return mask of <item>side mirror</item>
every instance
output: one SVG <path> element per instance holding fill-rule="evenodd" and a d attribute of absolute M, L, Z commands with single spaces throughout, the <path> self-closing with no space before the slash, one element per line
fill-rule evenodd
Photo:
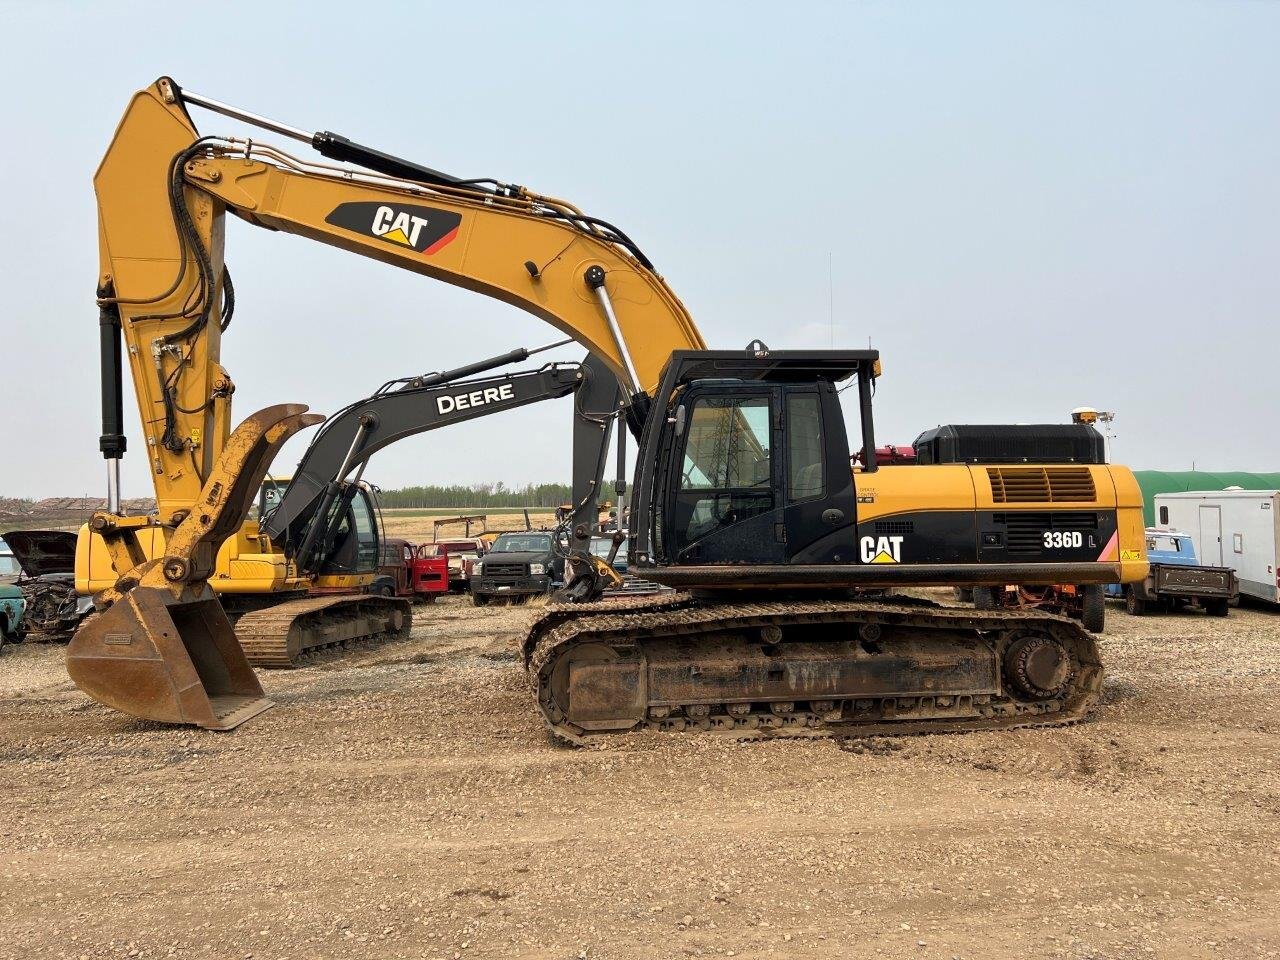
<path fill-rule="evenodd" d="M 674 422 L 675 424 L 675 436 L 680 438 L 683 434 L 686 426 L 687 414 L 685 404 L 680 404 L 677 409 Z"/>

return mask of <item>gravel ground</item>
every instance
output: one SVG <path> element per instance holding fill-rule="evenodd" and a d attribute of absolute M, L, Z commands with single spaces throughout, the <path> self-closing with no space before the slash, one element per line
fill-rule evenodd
<path fill-rule="evenodd" d="M 1077 728 L 872 741 L 851 749 L 832 741 L 730 742 L 707 736 L 640 735 L 581 750 L 551 745 L 532 709 L 513 646 L 531 610 L 473 607 L 456 598 L 418 610 L 412 638 L 262 677 L 278 707 L 231 734 L 216 734 L 135 722 L 91 703 L 66 680 L 60 647 L 28 644 L 0 653 L 0 958 L 63 957 L 327 958 L 334 957 L 799 957 L 1023 958 L 1272 957 L 1280 956 L 1280 778 L 1278 772 L 1280 616 L 1240 609 L 1224 622 L 1195 614 L 1131 619 L 1113 607 L 1103 649 L 1108 672 L 1102 708 Z"/>

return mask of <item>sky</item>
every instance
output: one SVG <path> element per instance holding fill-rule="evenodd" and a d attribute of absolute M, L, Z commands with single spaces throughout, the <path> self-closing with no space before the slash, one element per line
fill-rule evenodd
<path fill-rule="evenodd" d="M 1275 434 L 1280 230 L 1280 4 L 1253 0 L 1109 2 L 579 3 L 218 3 L 215 15 L 163 3 L 0 2 L 5 147 L 0 152 L 0 265 L 4 370 L 0 377 L 0 496 L 101 495 L 95 211 L 91 177 L 129 96 L 163 74 L 200 93 L 308 130 L 326 129 L 462 177 L 490 176 L 568 200 L 630 233 L 685 302 L 711 347 L 738 348 L 757 338 L 778 348 L 878 347 L 885 365 L 875 402 L 879 441 L 905 443 L 936 423 L 1061 422 L 1080 404 L 1115 412 L 1113 458 L 1139 468 L 1280 470 Z M 236 420 L 269 403 L 299 401 L 329 413 L 392 379 L 559 339 L 547 324 L 510 306 L 331 248 L 228 219 L 226 257 L 236 279 L 237 314 L 222 351 L 236 385 Z M 412 438 L 377 455 L 366 476 L 386 488 L 421 484 L 568 480 L 570 407 L 565 399 Z M 130 392 L 124 495 L 152 494 Z M 202 132 L 264 134 L 212 114 L 193 111 Z M 272 471 L 289 474 L 310 433 L 284 448 Z M 546 358 L 580 359 L 580 349 L 562 348 Z"/>

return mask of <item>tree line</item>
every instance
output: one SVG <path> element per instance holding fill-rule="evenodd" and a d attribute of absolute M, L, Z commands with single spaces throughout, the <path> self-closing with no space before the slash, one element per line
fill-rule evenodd
<path fill-rule="evenodd" d="M 501 481 L 494 483 L 484 483 L 469 485 L 435 485 L 415 486 L 392 490 L 383 490 L 380 495 L 382 505 L 387 508 L 440 508 L 553 507 L 571 501 L 571 485 L 559 483 L 529 484 L 509 488 Z"/>

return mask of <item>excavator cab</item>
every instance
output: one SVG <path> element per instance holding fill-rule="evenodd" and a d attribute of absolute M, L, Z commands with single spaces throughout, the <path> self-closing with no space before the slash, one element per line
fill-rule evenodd
<path fill-rule="evenodd" d="M 837 563 L 854 560 L 857 554 L 856 499 L 843 414 L 836 384 L 855 376 L 864 387 L 861 417 L 864 440 L 872 435 L 870 389 L 878 359 L 877 351 L 840 351 L 821 354 L 759 351 L 748 352 L 677 352 L 662 382 L 668 416 L 653 418 L 641 441 L 641 471 L 652 462 L 655 482 L 639 489 L 654 491 L 647 506 L 654 512 L 653 553 L 669 565 Z M 649 462 L 644 449 L 655 450 Z M 647 553 L 642 540 L 635 549 Z"/>
<path fill-rule="evenodd" d="M 327 578 L 368 577 L 378 571 L 382 533 L 381 513 L 374 486 L 359 480 L 342 483 L 322 515 L 318 512 L 307 513 L 290 525 L 276 531 L 272 538 L 300 567 L 322 583 Z M 261 485 L 254 513 L 265 533 L 274 518 L 275 512 L 288 495 L 292 478 L 268 478 Z M 311 538 L 305 559 L 300 555 L 301 547 Z"/>
<path fill-rule="evenodd" d="M 334 507 L 341 507 L 334 534 L 316 570 L 320 578 L 329 575 L 350 576 L 376 572 L 378 568 L 380 543 L 379 524 L 370 489 L 364 484 L 352 484 L 350 489 Z"/>
<path fill-rule="evenodd" d="M 326 516 L 312 518 L 312 523 L 323 523 L 323 530 L 316 542 L 307 566 L 315 572 L 317 578 L 362 576 L 376 573 L 379 562 L 380 538 L 380 519 L 370 486 L 362 482 L 346 483 L 339 496 L 334 499 Z"/>
<path fill-rule="evenodd" d="M 663 515 L 668 554 L 675 563 L 788 563 L 797 558 L 825 561 L 853 555 L 854 496 L 838 396 L 830 381 L 803 380 L 793 383 L 699 383 L 690 387 L 678 406 L 668 460 L 669 475 L 676 481 L 668 485 Z"/>

